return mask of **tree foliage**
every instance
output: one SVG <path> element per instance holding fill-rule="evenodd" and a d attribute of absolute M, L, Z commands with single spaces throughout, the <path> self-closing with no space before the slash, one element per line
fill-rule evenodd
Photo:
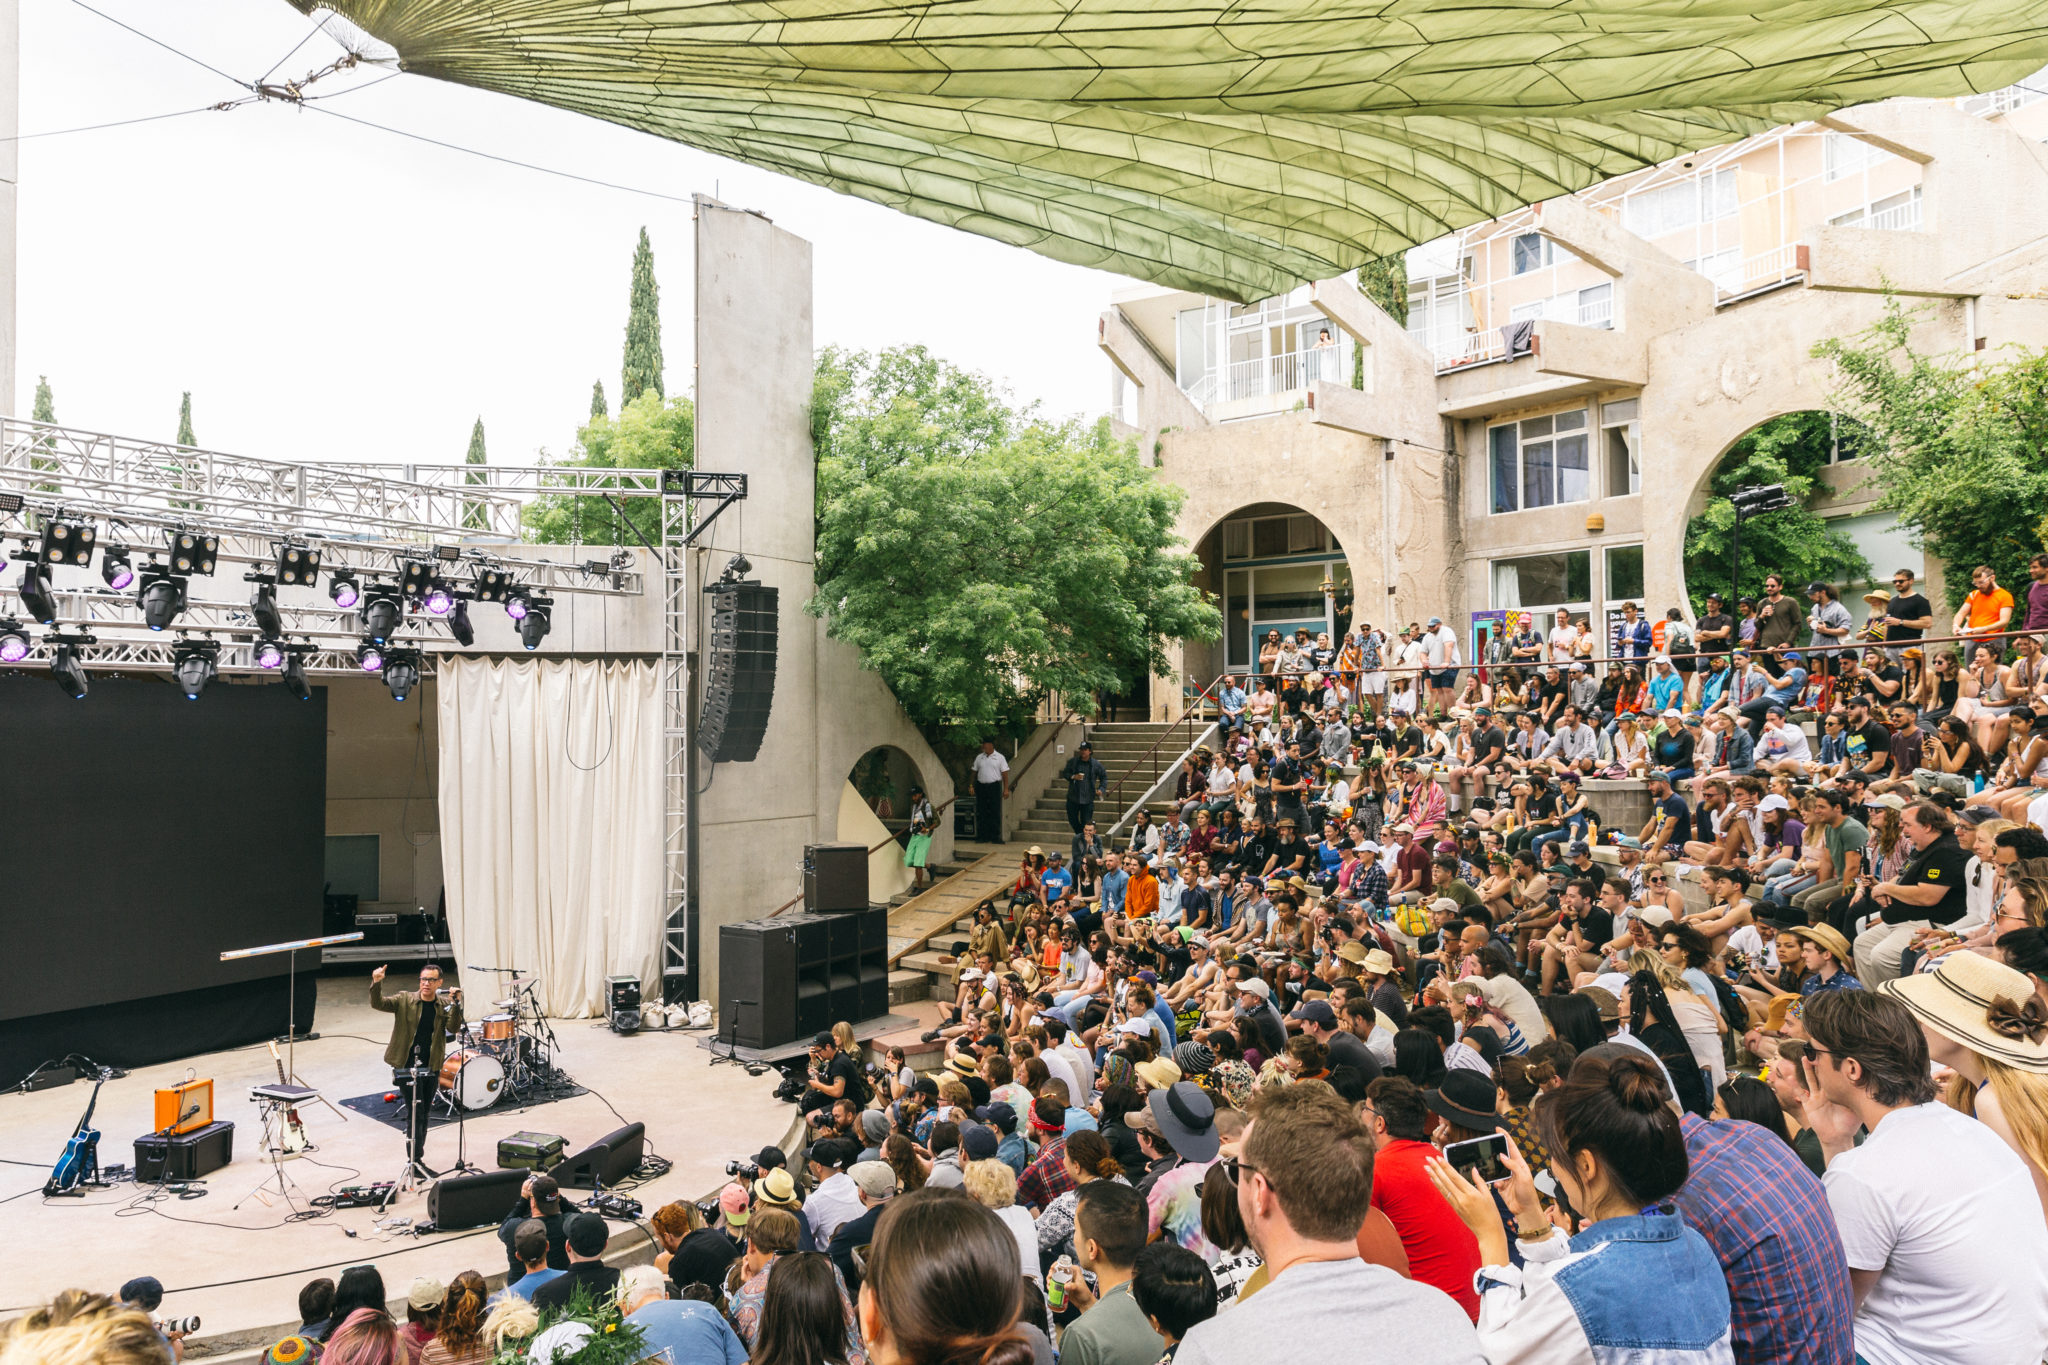
<path fill-rule="evenodd" d="M 1409 308 L 1408 272 L 1405 252 L 1398 251 L 1372 258 L 1358 268 L 1358 283 L 1361 292 L 1384 311 L 1397 325 L 1406 326 Z"/>
<path fill-rule="evenodd" d="M 687 398 L 664 399 L 651 389 L 623 406 L 617 417 L 596 416 L 578 431 L 574 453 L 562 465 L 583 468 L 688 468 L 694 458 L 694 404 Z M 602 497 L 587 495 L 548 495 L 537 498 L 523 510 L 526 539 L 543 543 L 604 543 L 629 546 L 644 541 L 659 547 L 661 530 L 658 500 L 650 498 L 619 499 L 626 516 Z"/>
<path fill-rule="evenodd" d="M 623 358 L 621 396 L 622 410 L 649 389 L 659 398 L 665 396 L 660 328 L 658 285 L 655 278 L 650 241 L 646 229 L 642 226 L 632 264 L 628 316 Z"/>
<path fill-rule="evenodd" d="M 1911 326 L 1920 309 L 1908 309 L 1889 297 L 1881 320 L 1860 335 L 1821 342 L 1813 354 L 1835 362 L 1840 381 L 1836 402 L 1872 432 L 1871 465 L 1879 510 L 1892 512 L 1943 569 L 1948 605 L 1955 610 L 1970 587 L 1970 571 L 1988 563 L 2007 586 L 2026 582 L 2025 566 L 2048 534 L 2048 463 L 2041 454 L 2048 441 L 2048 351 L 2008 347 L 1993 360 L 1974 353 L 1925 354 L 1911 344 Z"/>
<path fill-rule="evenodd" d="M 176 439 L 176 444 L 187 447 L 196 446 L 192 423 L 191 392 L 185 391 L 182 395 Z"/>
<path fill-rule="evenodd" d="M 1808 508 L 1811 496 L 1838 432 L 1829 412 L 1801 411 L 1774 418 L 1756 427 L 1733 445 L 1710 476 L 1710 499 L 1704 512 L 1690 519 L 1685 537 L 1684 564 L 1688 589 L 1695 611 L 1703 613 L 1706 592 L 1728 592 L 1735 513 L 1727 496 L 1744 487 L 1782 484 L 1795 506 L 1747 519 L 1742 526 L 1736 592 L 1743 597 L 1761 595 L 1765 575 L 1775 573 L 1796 587 L 1811 581 L 1846 583 L 1867 579 L 1871 566 L 1850 539 Z M 1859 439 L 1852 427 L 1847 439 Z"/>
<path fill-rule="evenodd" d="M 46 376 L 39 376 L 32 404 L 32 420 L 40 423 L 55 424 L 57 419 L 55 415 L 53 393 Z"/>
<path fill-rule="evenodd" d="M 465 457 L 465 465 L 478 466 L 488 464 L 484 428 L 479 415 L 474 422 Z M 481 531 L 488 530 L 488 509 L 482 501 L 470 501 L 465 504 L 463 512 L 463 525 L 466 530 Z M 479 486 L 487 483 L 488 475 L 480 470 L 465 474 L 464 483 L 470 486 Z"/>
<path fill-rule="evenodd" d="M 1111 439 L 1107 422 L 1047 421 L 1030 408 L 1014 410 L 987 379 L 938 360 L 920 346 L 871 354 L 827 350 L 818 357 L 811 421 L 818 452 L 817 592 L 807 609 L 828 620 L 828 633 L 859 648 L 917 724 L 937 739 L 972 741 L 988 734 L 1022 734 L 1042 696 L 1054 690 L 1085 711 L 1097 691 L 1125 691 L 1151 672 L 1167 673 L 1166 639 L 1217 639 L 1220 613 L 1191 582 L 1197 560 L 1178 550 L 1173 528 L 1183 494 L 1140 468 L 1134 446 Z"/>
<path fill-rule="evenodd" d="M 609 412 L 605 394 L 601 379 L 594 380 L 589 415 L 590 420 L 594 420 L 608 416 Z"/>

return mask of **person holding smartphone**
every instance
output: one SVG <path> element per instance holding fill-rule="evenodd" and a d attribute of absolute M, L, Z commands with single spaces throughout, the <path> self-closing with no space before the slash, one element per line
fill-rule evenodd
<path fill-rule="evenodd" d="M 1730 1303 L 1725 1275 L 1712 1249 L 1668 1201 L 1686 1181 L 1690 1164 L 1677 1113 L 1656 1060 L 1610 1043 L 1581 1054 L 1561 1089 L 1534 1111 L 1561 1199 L 1582 1220 L 1579 1235 L 1570 1238 L 1546 1218 L 1527 1161 L 1510 1139 L 1503 1150 L 1504 1177 L 1491 1184 L 1480 1171 L 1463 1172 L 1445 1158 L 1430 1162 L 1429 1178 L 1479 1242 L 1479 1332 L 1481 1351 L 1489 1362 L 1592 1360 L 1655 1348 L 1663 1362 L 1732 1363 Z M 1512 1215 L 1524 1264 L 1511 1265 L 1507 1232 L 1493 1190 Z M 1651 1283 L 1669 1292 L 1637 1293 Z"/>

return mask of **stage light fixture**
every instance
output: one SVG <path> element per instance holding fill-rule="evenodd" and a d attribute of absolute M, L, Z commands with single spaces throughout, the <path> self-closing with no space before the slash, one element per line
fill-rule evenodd
<path fill-rule="evenodd" d="M 473 578 L 473 593 L 476 600 L 484 602 L 504 602 L 512 589 L 512 578 L 510 572 L 500 569 L 482 569 Z"/>
<path fill-rule="evenodd" d="M 196 532 L 177 531 L 169 533 L 171 571 L 179 575 L 211 575 L 215 570 L 218 548 L 218 536 Z"/>
<path fill-rule="evenodd" d="M 173 659 L 173 674 L 188 700 L 197 700 L 205 688 L 217 675 L 218 643 L 212 640 L 181 639 L 175 649 Z"/>
<path fill-rule="evenodd" d="M 455 602 L 454 593 L 442 579 L 434 579 L 428 587 L 422 600 L 425 609 L 431 614 L 438 616 L 446 616 L 452 609 Z"/>
<path fill-rule="evenodd" d="M 515 622 L 524 620 L 530 610 L 532 598 L 527 588 L 522 585 L 514 585 L 504 599 L 504 608 L 507 616 Z"/>
<path fill-rule="evenodd" d="M 51 666 L 52 677 L 64 692 L 75 699 L 83 699 L 89 691 L 88 678 L 76 646 L 67 643 L 58 645 L 54 651 Z"/>
<path fill-rule="evenodd" d="M 18 513 L 25 509 L 25 498 L 20 493 L 0 493 L 0 513 Z"/>
<path fill-rule="evenodd" d="M 361 588 L 354 571 L 344 568 L 338 568 L 332 574 L 328 593 L 336 606 L 345 610 L 354 607 L 361 598 Z"/>
<path fill-rule="evenodd" d="M 281 640 L 267 636 L 256 641 L 252 648 L 253 660 L 258 667 L 268 670 L 282 668 L 287 658 L 286 648 Z"/>
<path fill-rule="evenodd" d="M 296 698 L 303 701 L 310 699 L 311 691 L 305 674 L 303 658 L 300 652 L 289 650 L 282 674 L 282 680 L 288 691 Z"/>
<path fill-rule="evenodd" d="M 469 617 L 467 602 L 459 599 L 455 603 L 448 623 L 451 634 L 458 644 L 466 648 L 474 643 L 474 629 Z"/>
<path fill-rule="evenodd" d="M 32 647 L 31 639 L 18 620 L 11 618 L 0 618 L 0 663 L 19 663 L 28 656 Z"/>
<path fill-rule="evenodd" d="M 101 575 L 107 586 L 116 591 L 124 591 L 134 584 L 136 576 L 125 545 L 114 543 L 106 546 L 102 554 Z"/>
<path fill-rule="evenodd" d="M 312 586 L 317 580 L 322 558 L 320 551 L 303 545 L 287 543 L 279 547 L 274 569 L 277 584 L 281 586 Z"/>
<path fill-rule="evenodd" d="M 165 630 L 185 609 L 187 585 L 183 578 L 174 576 L 160 565 L 148 563 L 141 570 L 137 599 L 149 629 L 158 632 Z"/>
<path fill-rule="evenodd" d="M 416 601 L 421 599 L 427 594 L 433 575 L 432 565 L 426 561 L 408 560 L 404 562 L 401 590 L 404 597 Z"/>
<path fill-rule="evenodd" d="M 360 669 L 367 673 L 380 672 L 384 666 L 385 654 L 380 642 L 366 640 L 360 643 L 356 652 Z"/>
<path fill-rule="evenodd" d="M 551 622 L 552 598 L 534 597 L 527 600 L 527 611 L 519 621 L 519 633 L 525 648 L 530 651 L 535 649 L 549 633 Z"/>
<path fill-rule="evenodd" d="M 360 611 L 365 633 L 371 640 L 381 643 L 389 639 L 400 625 L 403 614 L 403 604 L 398 592 L 388 584 L 371 584 L 365 590 Z"/>
<path fill-rule="evenodd" d="M 406 650 L 392 652 L 385 660 L 383 670 L 384 680 L 394 700 L 403 702 L 418 683 L 420 675 L 419 656 L 415 651 Z"/>
<path fill-rule="evenodd" d="M 42 563 L 32 562 L 25 566 L 22 583 L 18 591 L 24 606 L 34 619 L 46 625 L 55 624 L 57 608 L 48 569 Z"/>
<path fill-rule="evenodd" d="M 96 535 L 95 529 L 91 524 L 64 518 L 61 512 L 46 520 L 43 530 L 39 558 L 45 564 L 86 566 L 91 561 Z"/>
<path fill-rule="evenodd" d="M 259 630 L 266 636 L 274 637 L 282 634 L 283 626 L 276 599 L 276 587 L 272 584 L 259 582 L 252 593 L 251 610 Z"/>

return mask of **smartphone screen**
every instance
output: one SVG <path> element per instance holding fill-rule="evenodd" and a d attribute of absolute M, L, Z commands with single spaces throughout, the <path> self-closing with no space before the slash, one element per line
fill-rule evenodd
<path fill-rule="evenodd" d="M 1477 1172 L 1481 1181 L 1493 1183 L 1508 1179 L 1511 1174 L 1504 1160 L 1508 1141 L 1506 1134 L 1494 1133 L 1478 1138 L 1451 1144 L 1444 1149 L 1445 1159 L 1462 1174 Z"/>

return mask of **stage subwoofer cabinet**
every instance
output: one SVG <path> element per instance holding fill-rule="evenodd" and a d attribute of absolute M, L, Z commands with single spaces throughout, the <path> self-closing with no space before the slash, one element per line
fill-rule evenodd
<path fill-rule="evenodd" d="M 638 1011 L 641 1003 L 641 983 L 636 975 L 614 975 L 606 978 L 609 1014 L 616 1014 L 621 1011 Z"/>
<path fill-rule="evenodd" d="M 441 1232 L 498 1224 L 511 1211 L 525 1181 L 533 1173 L 524 1169 L 509 1169 L 470 1175 L 451 1175 L 437 1180 L 428 1193 L 427 1215 Z"/>
<path fill-rule="evenodd" d="M 797 964 L 799 935 L 809 917 L 789 917 L 723 925 L 720 930 L 719 1007 L 715 1025 L 718 1035 L 739 1046 L 760 1049 L 777 1047 L 799 1038 Z M 826 936 L 823 925 L 814 926 L 820 940 Z"/>
<path fill-rule="evenodd" d="M 772 707 L 777 657 L 779 591 L 753 580 L 707 587 L 713 603 L 702 707 L 697 734 L 698 747 L 715 762 L 752 761 L 758 754 Z"/>
<path fill-rule="evenodd" d="M 193 1131 L 166 1136 L 160 1133 L 139 1137 L 133 1142 L 137 1185 L 198 1179 L 229 1164 L 232 1159 L 233 1122 L 219 1121 Z"/>
<path fill-rule="evenodd" d="M 805 910 L 817 913 L 864 911 L 869 910 L 868 855 L 866 848 L 859 844 L 807 845 L 804 862 L 804 888 Z"/>

